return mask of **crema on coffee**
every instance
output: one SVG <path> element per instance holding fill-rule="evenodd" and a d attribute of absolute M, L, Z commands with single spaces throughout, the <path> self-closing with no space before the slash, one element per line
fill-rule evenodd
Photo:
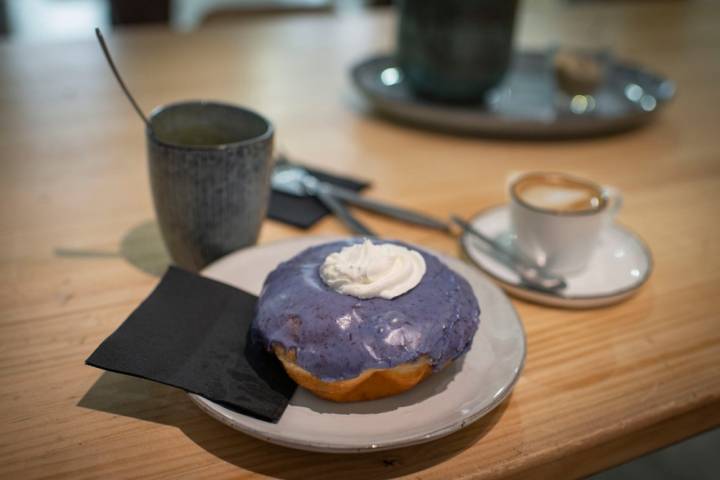
<path fill-rule="evenodd" d="M 604 208 L 605 200 L 600 188 L 588 182 L 565 175 L 540 173 L 525 176 L 512 185 L 512 193 L 523 203 L 534 208 L 559 213 L 579 213 L 595 211 Z"/>

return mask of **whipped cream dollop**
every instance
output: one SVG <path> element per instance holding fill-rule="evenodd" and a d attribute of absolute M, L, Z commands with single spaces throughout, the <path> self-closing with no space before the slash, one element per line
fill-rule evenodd
<path fill-rule="evenodd" d="M 339 293 L 349 295 L 363 299 L 379 297 L 387 299 L 392 299 L 407 292 L 419 284 L 426 270 L 425 260 L 419 252 L 397 245 L 389 243 L 374 244 L 371 240 L 366 239 L 361 243 L 349 246 L 327 256 L 320 268 L 320 275 L 325 284 Z"/>

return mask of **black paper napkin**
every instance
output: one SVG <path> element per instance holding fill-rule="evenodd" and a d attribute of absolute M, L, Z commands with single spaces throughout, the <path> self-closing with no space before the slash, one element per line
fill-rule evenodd
<path fill-rule="evenodd" d="M 313 197 L 298 197 L 273 190 L 268 211 L 268 218 L 306 229 L 310 227 L 323 217 L 330 212 L 323 204 Z M 303 167 L 309 172 L 322 181 L 355 191 L 360 191 L 369 186 L 368 182 L 348 177 L 338 176 L 319 170 Z"/>
<path fill-rule="evenodd" d="M 248 329 L 255 313 L 257 297 L 220 282 L 171 266 L 150 296 L 85 360 L 88 365 L 115 372 L 141 377 L 195 393 L 242 413 L 264 420 L 278 422 L 297 386 L 287 375 L 276 357 L 248 340 Z"/>

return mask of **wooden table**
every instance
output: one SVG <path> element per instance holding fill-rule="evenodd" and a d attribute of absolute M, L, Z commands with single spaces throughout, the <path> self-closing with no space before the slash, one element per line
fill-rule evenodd
<path fill-rule="evenodd" d="M 154 28 L 120 32 L 108 36 L 117 61 L 145 109 L 172 100 L 205 97 L 241 103 L 265 112 L 276 124 L 280 146 L 310 164 L 374 179 L 371 196 L 413 206 L 441 217 L 453 212 L 466 216 L 505 199 L 504 178 L 515 170 L 543 169 L 575 172 L 622 188 L 627 198 L 620 220 L 645 238 L 654 252 L 657 270 L 639 295 L 618 306 L 586 311 L 566 311 L 513 301 L 525 323 L 529 348 L 525 371 L 510 399 L 488 417 L 442 440 L 415 447 L 363 455 L 322 455 L 275 447 L 229 429 L 200 412 L 180 390 L 86 367 L 82 362 L 152 289 L 167 262 L 153 219 L 141 125 L 118 90 L 95 43 L 89 40 L 57 45 L 0 43 L 0 478 L 172 478 L 275 477 L 293 479 L 414 477 L 430 479 L 556 476 L 573 477 L 589 474 L 720 424 L 720 183 L 719 88 L 720 8 L 710 2 L 580 3 L 533 2 L 525 7 L 518 28 L 522 45 L 587 45 L 596 40 L 675 78 L 680 89 L 677 99 L 650 127 L 623 135 L 584 141 L 516 142 L 456 137 L 408 128 L 365 115 L 347 80 L 347 67 L 367 54 L 391 48 L 393 22 L 389 13 L 286 17 L 213 25 L 190 35 L 175 35 Z M 405 226 L 371 215 L 359 215 L 382 234 L 457 255 L 457 242 L 441 234 Z M 261 243 L 301 235 L 345 232 L 336 219 L 328 218 L 308 232 L 269 221 L 262 228 Z"/>

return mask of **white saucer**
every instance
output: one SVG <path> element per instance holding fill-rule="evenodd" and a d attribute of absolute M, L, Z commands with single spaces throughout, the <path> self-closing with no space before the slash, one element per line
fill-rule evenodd
<path fill-rule="evenodd" d="M 388 449 L 425 442 L 447 435 L 466 426 L 488 413 L 503 401 L 511 391 L 523 367 L 526 349 L 525 334 L 519 318 L 505 294 L 470 265 L 457 259 L 436 254 L 451 268 L 466 278 L 473 288 L 482 309 L 479 327 L 470 350 L 446 369 L 431 376 L 414 388 L 402 394 L 374 401 L 337 403 L 320 399 L 302 388 L 298 388 L 278 423 L 270 423 L 237 413 L 202 397 L 190 393 L 190 398 L 206 413 L 231 427 L 263 440 L 299 449 L 327 452 L 359 452 Z M 301 237 L 294 239 L 241 250 L 219 260 L 202 271 L 205 275 L 258 295 L 265 278 L 278 264 L 310 246 L 340 238 Z"/>
<path fill-rule="evenodd" d="M 512 295 L 538 303 L 568 308 L 588 308 L 604 306 L 618 302 L 631 296 L 646 282 L 652 272 L 652 257 L 649 249 L 643 241 L 634 233 L 622 226 L 615 224 L 603 231 L 597 247 L 586 269 L 580 272 L 566 276 L 567 288 L 557 293 L 549 293 L 530 289 L 522 284 L 517 274 L 490 254 L 484 244 L 467 234 L 463 235 L 461 243 L 468 258 Z M 512 249 L 512 236 L 510 232 L 510 214 L 508 204 L 484 210 L 469 222 L 477 229 L 486 235 L 499 241 Z"/>

